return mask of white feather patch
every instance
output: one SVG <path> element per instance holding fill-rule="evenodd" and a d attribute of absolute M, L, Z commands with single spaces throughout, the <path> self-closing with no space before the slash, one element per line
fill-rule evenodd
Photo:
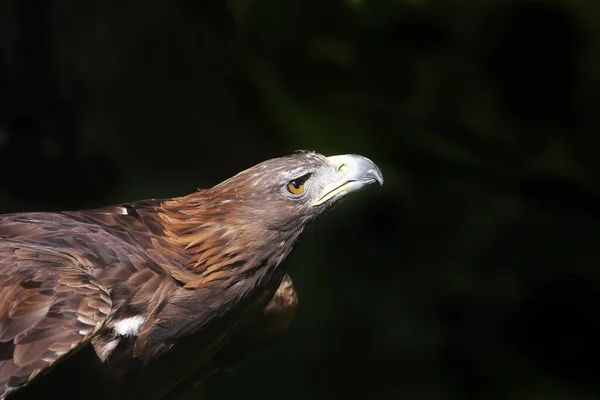
<path fill-rule="evenodd" d="M 114 332 L 118 335 L 123 336 L 134 336 L 138 335 L 141 327 L 145 320 L 143 316 L 138 315 L 120 320 L 114 323 L 113 328 Z"/>

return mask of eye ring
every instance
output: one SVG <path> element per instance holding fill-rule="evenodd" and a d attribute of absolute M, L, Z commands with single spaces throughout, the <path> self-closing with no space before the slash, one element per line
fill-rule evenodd
<path fill-rule="evenodd" d="M 294 195 L 299 195 L 303 193 L 305 189 L 305 185 L 303 180 L 297 179 L 296 179 L 291 181 L 287 184 L 287 188 L 288 192 Z"/>

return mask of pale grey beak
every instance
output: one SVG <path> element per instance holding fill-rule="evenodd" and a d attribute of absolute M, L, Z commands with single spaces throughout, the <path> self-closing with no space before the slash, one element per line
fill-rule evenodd
<path fill-rule="evenodd" d="M 359 190 L 367 186 L 376 182 L 383 186 L 383 177 L 381 172 L 377 165 L 367 158 L 356 154 L 349 154 L 345 155 L 332 156 L 327 158 L 334 168 L 339 179 L 325 187 L 318 199 L 312 202 L 310 206 L 317 206 L 325 202 L 334 197 L 342 196 Z"/>

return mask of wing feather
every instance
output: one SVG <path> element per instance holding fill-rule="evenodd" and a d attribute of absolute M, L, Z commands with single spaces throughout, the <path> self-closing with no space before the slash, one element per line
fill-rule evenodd
<path fill-rule="evenodd" d="M 75 259 L 52 248 L 5 239 L 0 244 L 0 398 L 29 383 L 39 374 L 46 371 L 57 361 L 89 341 L 93 334 L 98 331 L 110 314 L 112 304 L 108 291 L 81 267 Z"/>

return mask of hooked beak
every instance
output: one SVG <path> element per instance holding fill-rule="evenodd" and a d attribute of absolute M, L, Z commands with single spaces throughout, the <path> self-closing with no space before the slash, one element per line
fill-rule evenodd
<path fill-rule="evenodd" d="M 316 200 L 311 203 L 311 206 L 317 206 L 322 204 L 335 197 L 340 197 L 352 192 L 358 191 L 368 185 L 378 182 L 383 186 L 383 177 L 381 171 L 372 161 L 365 157 L 353 154 L 333 156 L 327 158 L 334 168 L 337 179 L 333 182 L 324 187 L 321 196 Z"/>

